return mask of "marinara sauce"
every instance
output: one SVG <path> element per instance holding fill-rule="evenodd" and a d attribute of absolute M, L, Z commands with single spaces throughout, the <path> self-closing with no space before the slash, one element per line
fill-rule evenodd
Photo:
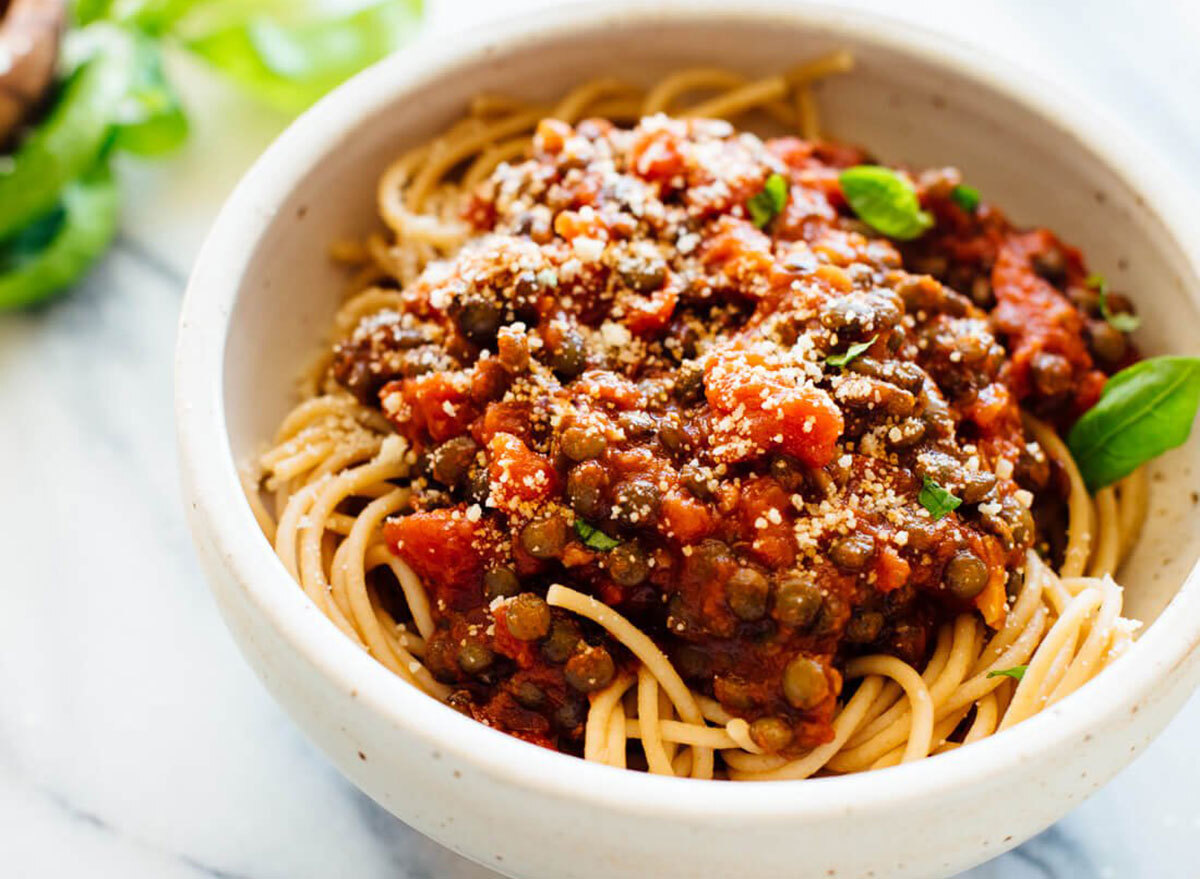
<path fill-rule="evenodd" d="M 558 582 L 599 598 L 651 635 L 690 685 L 749 722 L 756 741 L 772 752 L 794 753 L 829 740 L 846 658 L 876 651 L 922 666 L 939 626 L 968 611 L 997 627 L 1027 548 L 1040 541 L 1033 510 L 1062 491 L 1045 453 L 1022 432 L 1020 405 L 1062 423 L 1094 403 L 1108 371 L 1131 356 L 1097 316 L 1080 255 L 1045 230 L 1018 231 L 987 204 L 968 211 L 950 197 L 958 173 L 939 169 L 912 179 L 936 226 L 917 242 L 899 246 L 855 220 L 838 187 L 839 170 L 867 160 L 859 149 L 787 138 L 764 141 L 722 122 L 658 117 L 627 130 L 603 120 L 540 123 L 528 160 L 500 167 L 473 195 L 466 215 L 476 233 L 454 259 L 433 265 L 403 292 L 404 308 L 367 318 L 336 351 L 334 374 L 354 395 L 381 410 L 414 452 L 411 509 L 385 523 L 386 542 L 425 582 L 437 627 L 423 657 L 434 675 L 453 689 L 452 704 L 490 726 L 568 753 L 580 751 L 588 697 L 636 661 L 598 627 L 545 604 L 546 588 Z M 746 209 L 773 174 L 787 182 L 784 204 L 764 218 Z"/>

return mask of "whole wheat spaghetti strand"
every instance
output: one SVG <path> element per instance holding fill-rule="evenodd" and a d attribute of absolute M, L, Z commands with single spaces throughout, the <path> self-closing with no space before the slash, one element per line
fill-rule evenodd
<path fill-rule="evenodd" d="M 556 583 L 547 592 L 546 600 L 548 604 L 570 610 L 588 618 L 605 628 L 615 638 L 629 649 L 647 667 L 670 697 L 682 719 L 690 723 L 703 725 L 703 718 L 692 694 L 666 657 L 653 641 L 614 610 L 595 599 Z M 711 749 L 698 748 L 692 771 L 693 776 L 711 775 L 712 761 Z"/>
<path fill-rule="evenodd" d="M 638 719 L 630 724 L 628 733 L 631 737 L 636 735 L 642 739 L 642 746 L 650 773 L 662 775 L 673 775 L 669 757 L 664 746 L 659 715 L 659 689 L 658 682 L 645 666 L 640 666 L 638 672 Z"/>
<path fill-rule="evenodd" d="M 1027 429 L 1045 450 L 1066 473 L 1070 482 L 1068 542 L 1061 574 L 1065 577 L 1078 576 L 1085 571 L 1092 549 L 1092 529 L 1094 521 L 1092 501 L 1079 470 L 1065 444 L 1049 426 L 1027 413 L 1023 413 L 1023 419 Z"/>

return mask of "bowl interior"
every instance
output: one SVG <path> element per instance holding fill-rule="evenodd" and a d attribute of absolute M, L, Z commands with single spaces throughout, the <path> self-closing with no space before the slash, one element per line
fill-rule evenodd
<path fill-rule="evenodd" d="M 453 123 L 472 96 L 485 92 L 549 100 L 590 77 L 615 75 L 646 83 L 683 66 L 720 64 L 750 74 L 768 74 L 834 48 L 849 48 L 858 59 L 855 71 L 820 84 L 818 94 L 826 130 L 837 139 L 868 145 L 881 160 L 924 166 L 953 165 L 1019 223 L 1046 225 L 1083 250 L 1093 271 L 1104 272 L 1113 288 L 1130 293 L 1144 318 L 1136 340 L 1146 353 L 1196 353 L 1200 310 L 1191 294 L 1200 284 L 1184 252 L 1147 199 L 1057 120 L 1009 97 L 983 74 L 964 75 L 952 51 L 902 49 L 871 28 L 842 29 L 835 23 L 801 25 L 791 17 L 746 19 L 733 13 L 721 21 L 709 16 L 689 23 L 652 18 L 599 22 L 490 46 L 448 66 L 426 68 L 413 80 L 402 64 L 388 62 L 371 76 L 396 76 L 390 97 L 355 114 L 355 123 L 307 169 L 272 213 L 242 280 L 230 318 L 224 365 L 224 403 L 232 454 L 241 463 L 261 449 L 294 401 L 295 379 L 320 349 L 347 279 L 327 258 L 331 242 L 377 229 L 374 189 L 389 160 Z M 1143 538 L 1122 572 L 1128 614 L 1151 623 L 1167 604 L 1200 553 L 1200 531 L 1191 526 L 1200 489 L 1200 436 L 1154 464 L 1152 504 Z"/>

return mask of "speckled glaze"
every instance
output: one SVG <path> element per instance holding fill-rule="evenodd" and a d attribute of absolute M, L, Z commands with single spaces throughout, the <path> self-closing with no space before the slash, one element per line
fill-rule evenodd
<path fill-rule="evenodd" d="M 1147 352 L 1197 353 L 1193 328 L 1200 322 L 1200 223 L 1146 153 L 1110 120 L 1016 72 L 911 27 L 871 16 L 793 4 L 654 4 L 618 2 L 568 14 L 544 13 L 448 43 L 416 46 L 363 74 L 302 117 L 258 162 L 223 210 L 198 261 L 185 304 L 177 357 L 177 411 L 185 497 L 197 547 L 226 620 L 252 666 L 296 721 L 348 777 L 400 819 L 457 851 L 509 875 L 526 877 L 943 876 L 994 856 L 1049 825 L 1115 774 L 1160 730 L 1200 679 L 1200 545 L 1190 497 L 1200 484 L 1200 444 L 1195 440 L 1156 464 L 1155 492 L 1145 537 L 1123 571 L 1128 612 L 1151 623 L 1130 654 L 1080 691 L 1010 731 L 947 755 L 864 775 L 783 783 L 733 784 L 657 778 L 592 765 L 519 742 L 475 723 L 407 686 L 342 637 L 292 582 L 259 532 L 241 494 L 234 466 L 261 446 L 291 403 L 292 380 L 320 343 L 342 286 L 324 256 L 329 240 L 372 227 L 374 181 L 389 157 L 448 124 L 480 90 L 547 97 L 590 75 L 614 73 L 646 81 L 679 64 L 717 63 L 753 72 L 774 70 L 829 48 L 848 47 L 860 58 L 856 72 L 821 88 L 827 126 L 837 137 L 867 144 L 883 158 L 921 165 L 951 163 L 1018 220 L 1047 224 L 1081 247 L 1116 286 L 1139 290 L 1144 326 L 1137 339 Z"/>

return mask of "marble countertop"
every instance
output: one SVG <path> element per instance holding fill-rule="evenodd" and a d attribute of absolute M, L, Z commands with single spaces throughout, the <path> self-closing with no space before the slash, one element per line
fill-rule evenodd
<path fill-rule="evenodd" d="M 122 232 L 112 253 L 71 297 L 29 314 L 0 316 L 0 558 L 0 875 L 15 877 L 122 877 L 126 879 L 305 879 L 336 876 L 477 879 L 493 876 L 408 830 L 342 779 L 298 732 L 253 677 L 222 626 L 193 556 L 177 487 L 172 408 L 172 357 L 176 319 L 187 272 L 211 217 L 239 175 L 284 123 L 197 70 L 178 64 L 197 125 L 185 152 L 165 163 L 122 168 L 127 200 Z M 1037 0 L 915 1 L 902 14 L 1092 94 L 1135 126 L 1200 198 L 1200 53 L 1200 5 L 1192 0 L 1066 0 L 1050 3 Z M 973 879 L 1195 876 L 1200 852 L 1200 695 L 1131 768 L 1063 821 L 1019 849 L 965 875 Z M 432 0 L 427 28 L 440 33 L 547 0 Z M 855 0 L 847 5 L 891 9 L 890 0 Z"/>

